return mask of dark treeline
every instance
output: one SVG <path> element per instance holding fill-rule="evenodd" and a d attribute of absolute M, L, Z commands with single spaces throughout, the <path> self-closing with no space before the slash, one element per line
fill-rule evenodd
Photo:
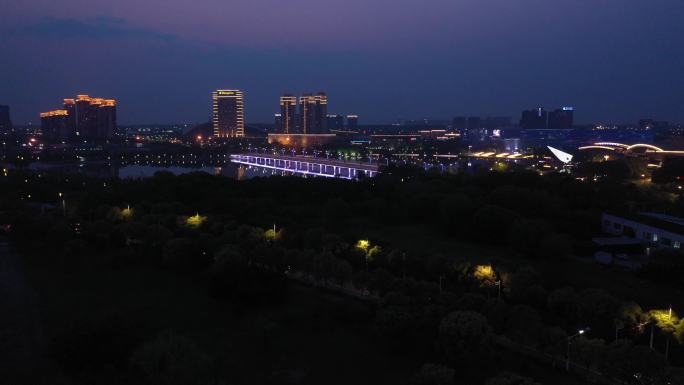
<path fill-rule="evenodd" d="M 32 264 L 58 269 L 121 268 L 151 268 L 204 277 L 210 297 L 246 308 L 283 300 L 290 279 L 375 303 L 374 328 L 377 339 L 391 349 L 413 351 L 426 362 L 411 381 L 418 384 L 484 383 L 499 384 L 534 383 L 510 372 L 489 379 L 523 348 L 556 368 L 563 367 L 569 340 L 573 362 L 590 376 L 600 375 L 625 383 L 666 383 L 668 374 L 663 344 L 674 360 L 684 333 L 684 324 L 676 317 L 663 318 L 601 287 L 572 287 L 572 270 L 562 280 L 549 276 L 546 265 L 572 266 L 575 256 L 589 251 L 589 239 L 599 233 L 601 212 L 627 214 L 643 210 L 666 210 L 671 213 L 684 213 L 682 199 L 659 191 L 612 182 L 584 183 L 562 175 L 541 176 L 527 172 L 445 176 L 408 168 L 389 168 L 377 178 L 351 183 L 339 180 L 272 177 L 240 181 L 198 173 L 176 176 L 164 172 L 143 180 L 106 180 L 55 173 L 38 174 L 13 172 L 0 180 L 0 223 L 10 223 L 13 242 Z M 213 383 L 207 372 L 211 358 L 183 337 L 168 332 L 151 341 L 138 336 L 135 329 L 115 344 L 118 350 L 80 359 L 77 347 L 84 343 L 82 333 L 64 332 L 57 337 L 52 353 L 64 368 L 82 374 L 109 360 L 130 372 L 130 382 L 166 383 L 178 368 L 154 369 L 153 362 L 169 355 L 190 357 L 193 383 Z M 508 255 L 492 264 L 471 261 L 454 250 L 427 253 L 399 248 L 391 237 L 367 238 L 370 229 L 426 225 L 435 237 L 493 245 Z M 647 331 L 654 324 L 659 349 L 649 349 Z M 91 321 L 83 330 L 111 327 L 114 316 L 104 322 Z M 654 280 L 667 276 L 669 269 L 660 268 L 643 275 Z M 681 266 L 674 257 L 666 257 L 663 265 Z M 418 236 L 413 242 L 420 245 L 431 241 Z M 573 335 L 580 328 L 592 331 L 586 335 Z M 116 327 L 129 328 L 123 320 Z"/>

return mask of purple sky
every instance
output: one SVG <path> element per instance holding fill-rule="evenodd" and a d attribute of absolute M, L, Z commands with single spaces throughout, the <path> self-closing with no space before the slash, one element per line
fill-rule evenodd
<path fill-rule="evenodd" d="M 506 115 L 518 118 L 520 109 L 543 105 L 549 108 L 574 104 L 580 122 L 608 121 L 633 122 L 642 117 L 684 122 L 684 1 L 678 0 L 303 0 L 0 0 L 0 104 L 10 104 L 15 123 L 36 122 L 39 111 L 58 107 L 61 99 L 81 92 L 120 100 L 119 117 L 121 123 L 194 122 L 209 120 L 211 89 L 236 87 L 245 90 L 248 122 L 271 122 L 279 94 L 328 91 L 331 112 L 360 114 L 364 122 L 382 122 L 405 118 L 450 118 L 456 115 Z"/>

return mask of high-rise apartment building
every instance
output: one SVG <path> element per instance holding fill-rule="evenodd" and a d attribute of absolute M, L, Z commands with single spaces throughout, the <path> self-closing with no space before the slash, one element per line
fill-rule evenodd
<path fill-rule="evenodd" d="M 51 111 L 40 113 L 41 123 L 41 128 L 42 136 L 44 141 L 50 143 L 65 142 L 71 139 L 73 132 L 73 130 L 70 124 L 70 118 L 69 111 L 65 110 L 55 110 Z"/>
<path fill-rule="evenodd" d="M 282 122 L 281 127 L 276 130 L 280 133 L 297 133 L 297 96 L 287 94 L 280 97 L 280 118 Z"/>
<path fill-rule="evenodd" d="M 88 95 L 77 95 L 76 99 L 64 99 L 63 109 L 41 113 L 41 126 L 45 140 L 49 142 L 59 142 L 68 141 L 78 138 L 86 140 L 101 141 L 108 140 L 113 138 L 117 127 L 116 110 L 117 101 L 113 99 L 93 98 Z"/>
<path fill-rule="evenodd" d="M 301 133 L 306 134 L 320 134 L 328 132 L 327 125 L 327 106 L 328 102 L 327 95 L 321 92 L 315 95 L 310 94 L 306 94 L 300 97 L 300 115 Z"/>
<path fill-rule="evenodd" d="M 214 136 L 219 138 L 240 137 L 245 137 L 244 120 L 244 101 L 243 92 L 239 90 L 217 90 L 212 93 L 213 106 L 212 110 L 213 114 L 213 126 Z"/>

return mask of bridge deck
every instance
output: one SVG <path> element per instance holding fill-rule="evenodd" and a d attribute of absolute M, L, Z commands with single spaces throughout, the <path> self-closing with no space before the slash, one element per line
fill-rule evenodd
<path fill-rule="evenodd" d="M 361 176 L 370 177 L 376 176 L 379 170 L 379 165 L 374 163 L 368 163 L 353 161 L 344 161 L 335 159 L 319 158 L 300 156 L 270 155 L 268 154 L 233 154 L 230 159 L 234 163 L 279 170 L 300 174 L 349 179 L 356 179 Z"/>

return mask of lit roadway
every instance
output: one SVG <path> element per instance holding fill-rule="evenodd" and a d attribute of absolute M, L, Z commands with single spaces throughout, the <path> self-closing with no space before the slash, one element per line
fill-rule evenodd
<path fill-rule="evenodd" d="M 251 166 L 305 175 L 349 179 L 357 179 L 360 177 L 373 177 L 377 175 L 380 166 L 376 163 L 369 163 L 353 161 L 346 161 L 334 159 L 308 157 L 302 156 L 292 156 L 265 154 L 232 154 L 230 162 Z"/>

